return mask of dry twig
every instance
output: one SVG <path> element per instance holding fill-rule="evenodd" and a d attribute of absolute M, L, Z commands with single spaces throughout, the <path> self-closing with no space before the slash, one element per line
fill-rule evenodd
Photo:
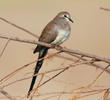
<path fill-rule="evenodd" d="M 4 46 L 4 47 L 0 54 L 0 58 L 2 56 L 10 40 L 11 39 L 8 39 L 5 45 Z"/>
<path fill-rule="evenodd" d="M 68 60 L 72 61 L 72 64 L 69 64 L 68 66 L 56 69 L 55 69 L 41 73 L 35 74 L 38 75 L 42 75 L 41 80 L 39 82 L 38 86 L 32 90 L 33 94 L 31 98 L 29 99 L 31 100 L 34 95 L 35 91 L 39 88 L 53 79 L 59 75 L 64 72 L 68 69 L 72 67 L 75 67 L 79 65 L 85 64 L 94 66 L 103 70 L 96 78 L 96 79 L 92 81 L 94 82 L 92 84 L 96 82 L 96 80 L 101 76 L 104 71 L 108 72 L 109 74 L 110 72 L 110 70 L 106 69 L 108 68 L 110 64 L 110 58 L 101 57 L 96 55 L 84 52 L 77 50 L 73 50 L 59 46 L 60 47 L 56 46 L 54 47 L 50 44 L 45 43 L 33 40 L 21 38 L 16 37 L 8 35 L 0 34 L 0 38 L 3 38 L 8 39 L 8 40 L 3 49 L 0 55 L 0 57 L 3 53 L 10 39 L 11 40 L 21 42 L 35 44 L 37 44 L 51 48 L 53 48 L 59 51 L 60 52 L 55 53 L 52 55 L 50 55 L 41 59 L 40 60 L 49 58 L 55 56 L 61 57 Z M 97 93 L 103 92 L 110 89 L 110 87 L 102 89 L 94 90 L 96 89 L 90 90 L 89 91 L 88 85 L 87 87 L 79 88 L 80 91 L 79 92 L 71 91 L 67 92 L 63 91 L 54 93 L 54 95 L 52 96 L 47 97 L 49 98 L 45 98 L 45 100 L 50 98 L 58 96 L 64 94 L 74 94 L 72 93 L 81 94 L 85 94 L 86 92 L 86 95 L 78 95 L 77 99 L 78 98 L 81 98 L 86 97 L 90 95 L 99 94 Z M 18 72 L 26 67 L 31 64 L 37 61 L 37 60 L 34 61 L 29 63 L 17 69 L 11 73 L 0 80 L 0 84 L 1 84 L 10 78 Z M 24 31 L 33 36 L 38 38 L 38 36 L 37 36 L 33 33 L 26 29 L 24 29 L 24 28 L 12 23 L 12 22 L 9 21 L 1 17 L 0 16 L 0 20 L 1 20 L 15 27 Z M 45 74 L 52 72 L 54 72 L 55 71 L 59 71 L 59 72 L 51 77 L 47 80 L 42 83 L 41 82 L 41 81 L 43 78 Z M 85 57 L 98 60 L 101 62 L 105 62 L 105 63 L 109 64 L 105 69 L 103 66 L 102 66 L 98 64 L 95 64 L 95 61 L 86 59 L 83 57 Z M 33 76 L 24 78 L 17 80 L 14 81 L 7 84 L 3 86 L 3 88 L 7 86 L 11 85 L 17 82 L 31 78 L 31 77 L 35 76 L 34 74 Z M 1 89 L 0 92 L 4 95 L 9 99 L 12 100 L 17 100 L 14 98 L 5 91 Z M 74 59 L 70 57 L 66 57 L 58 54 L 61 53 L 64 52 L 70 55 L 76 57 L 74 58 L 78 58 L 74 60 Z M 102 10 L 110 11 L 110 9 L 101 7 L 99 8 Z M 108 92 L 106 92 L 104 98 L 108 97 Z M 43 94 L 38 95 L 40 96 Z M 83 90 L 85 89 L 86 91 Z M 77 88 L 76 90 L 78 90 Z M 87 90 L 88 88 L 88 92 Z M 50 94 L 52 94 L 51 92 Z M 104 100 L 106 100 L 105 98 Z"/>
<path fill-rule="evenodd" d="M 108 8 L 100 7 L 101 10 L 110 11 L 110 9 Z"/>
<path fill-rule="evenodd" d="M 38 38 L 38 36 L 26 29 L 13 23 L 1 17 L 0 16 L 0 20 L 1 20 L 17 28 L 21 30 L 26 32 L 27 33 L 37 38 Z"/>
<path fill-rule="evenodd" d="M 65 52 L 67 52 L 71 54 L 71 53 L 83 56 L 84 57 L 94 58 L 99 60 L 110 64 L 110 58 L 101 57 L 96 55 L 84 52 L 77 50 L 73 50 L 66 48 L 60 47 L 60 49 L 57 45 L 55 48 L 58 50 Z M 53 49 L 53 46 L 50 44 L 49 44 L 42 42 L 37 41 L 28 39 L 20 38 L 12 36 L 0 34 L 0 38 L 3 38 L 12 40 L 22 42 L 34 44 L 37 44 L 48 47 L 52 47 Z"/>

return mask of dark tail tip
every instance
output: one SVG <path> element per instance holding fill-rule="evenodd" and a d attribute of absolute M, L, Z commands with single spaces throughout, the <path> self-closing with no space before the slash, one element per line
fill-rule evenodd
<path fill-rule="evenodd" d="M 28 91 L 27 97 L 28 99 L 30 95 L 30 91 Z"/>
<path fill-rule="evenodd" d="M 37 51 L 38 53 L 37 48 L 35 48 L 35 51 L 34 49 L 33 53 L 34 55 Z"/>

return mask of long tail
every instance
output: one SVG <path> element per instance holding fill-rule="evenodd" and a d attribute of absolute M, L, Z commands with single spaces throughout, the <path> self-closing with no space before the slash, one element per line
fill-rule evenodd
<path fill-rule="evenodd" d="M 46 56 L 47 52 L 48 52 L 48 48 L 44 48 L 39 51 L 38 61 L 39 60 L 36 64 L 35 71 L 34 70 L 34 75 L 38 73 L 43 63 L 44 59 L 40 60 L 39 59 L 40 59 Z M 27 99 L 29 97 L 30 93 L 34 86 L 37 76 L 33 76 L 30 87 L 28 92 Z"/>

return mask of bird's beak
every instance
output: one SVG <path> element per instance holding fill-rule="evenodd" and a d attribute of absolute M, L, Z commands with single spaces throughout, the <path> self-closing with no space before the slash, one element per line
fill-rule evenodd
<path fill-rule="evenodd" d="M 73 20 L 70 18 L 68 18 L 70 22 L 71 21 L 73 24 Z"/>

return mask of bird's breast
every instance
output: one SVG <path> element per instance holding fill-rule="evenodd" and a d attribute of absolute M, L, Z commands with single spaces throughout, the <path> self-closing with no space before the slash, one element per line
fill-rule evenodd
<path fill-rule="evenodd" d="M 51 43 L 53 44 L 60 45 L 61 44 L 66 40 L 67 40 L 70 34 L 70 30 L 65 30 L 59 29 L 58 32 L 56 39 Z"/>

